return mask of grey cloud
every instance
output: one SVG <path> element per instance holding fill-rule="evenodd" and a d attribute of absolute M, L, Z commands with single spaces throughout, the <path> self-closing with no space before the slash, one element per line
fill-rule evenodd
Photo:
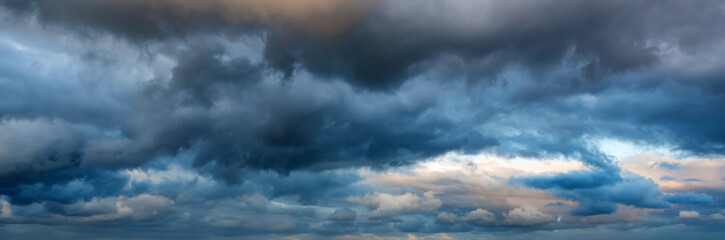
<path fill-rule="evenodd" d="M 713 198 L 707 194 L 701 193 L 699 194 L 691 192 L 685 193 L 679 193 L 669 194 L 664 197 L 664 201 L 665 200 L 671 203 L 680 204 L 713 204 L 714 202 Z"/>
<path fill-rule="evenodd" d="M 19 177 L 37 172 L 45 172 L 57 168 L 65 168 L 79 165 L 83 157 L 83 150 L 85 143 L 85 138 L 82 132 L 77 127 L 62 121 L 51 121 L 40 119 L 35 121 L 0 121 L 0 143 L 2 146 L 3 170 L 0 170 L 0 177 L 5 178 L 11 177 L 16 174 Z"/>
<path fill-rule="evenodd" d="M 267 60 L 288 71 L 297 62 L 305 69 L 323 76 L 338 77 L 357 85 L 375 89 L 387 89 L 397 87 L 408 78 L 439 64 L 439 59 L 458 59 L 462 62 L 485 63 L 474 67 L 469 64 L 452 64 L 454 73 L 460 71 L 472 78 L 491 78 L 508 66 L 522 64 L 526 70 L 537 74 L 548 71 L 562 61 L 570 61 L 583 74 L 571 88 L 576 89 L 605 85 L 603 78 L 609 75 L 649 67 L 659 62 L 657 46 L 651 46 L 650 41 L 679 41 L 675 37 L 687 28 L 694 33 L 714 33 L 705 23 L 712 21 L 723 22 L 723 16 L 707 7 L 719 5 L 714 2 L 704 2 L 683 8 L 676 1 L 612 1 L 595 3 L 576 1 L 545 1 L 524 5 L 502 1 L 473 2 L 465 1 L 384 1 L 379 11 L 375 11 L 367 21 L 334 39 L 311 39 L 287 34 L 271 35 Z M 658 19 L 663 15 L 678 15 L 677 20 L 664 23 Z M 701 17 L 700 12 L 709 12 L 708 17 Z M 686 46 L 685 41 L 678 42 Z"/>
<path fill-rule="evenodd" d="M 58 171 L 33 179 L 40 182 L 34 181 L 2 189 L 2 193 L 10 196 L 11 203 L 22 204 L 27 204 L 45 201 L 52 201 L 64 203 L 70 203 L 79 200 L 86 200 L 98 197 L 114 196 L 120 193 L 133 193 L 133 191 L 125 191 L 124 189 L 128 182 L 128 177 L 118 173 L 114 172 L 95 169 L 77 169 L 75 170 Z M 11 180 L 20 181 L 17 178 Z"/>
<path fill-rule="evenodd" d="M 283 172 L 303 168 L 321 169 L 350 166 L 353 161 L 342 163 L 329 159 L 355 159 L 356 165 L 398 165 L 453 150 L 472 152 L 498 145 L 501 153 L 537 157 L 561 155 L 574 157 L 600 168 L 606 167 L 607 157 L 583 144 L 584 136 L 601 134 L 628 137 L 626 126 L 590 128 L 575 124 L 579 119 L 566 116 L 546 116 L 548 121 L 572 121 L 572 126 L 538 126 L 546 129 L 531 129 L 551 135 L 543 138 L 527 132 L 516 136 L 486 136 L 474 129 L 485 121 L 478 119 L 465 123 L 445 120 L 446 112 L 436 111 L 435 98 L 417 100 L 430 102 L 389 108 L 394 102 L 381 102 L 389 115 L 364 119 L 354 113 L 364 108 L 381 108 L 370 104 L 354 103 L 376 98 L 374 93 L 359 93 L 354 86 L 350 89 L 303 83 L 293 83 L 278 89 L 270 87 L 262 65 L 241 58 L 225 59 L 221 48 L 192 46 L 192 50 L 180 54 L 170 82 L 160 81 L 145 88 L 145 96 L 136 100 L 138 113 L 118 124 L 124 138 L 113 141 L 98 141 L 89 145 L 101 148 L 86 154 L 89 163 L 108 156 L 104 164 L 119 166 L 137 165 L 159 155 L 175 154 L 178 149 L 198 149 L 197 166 L 218 166 L 215 174 L 234 182 L 244 168 L 277 170 Z M 629 62 L 629 57 L 616 53 L 597 50 L 611 48 L 624 53 L 637 53 L 618 43 L 601 44 L 588 42 L 594 31 L 587 28 L 588 24 L 621 34 L 631 32 L 616 30 L 609 24 L 619 24 L 615 17 L 621 14 L 617 9 L 628 8 L 646 10 L 642 18 L 655 17 L 672 10 L 671 2 L 655 3 L 617 1 L 603 4 L 567 3 L 542 3 L 527 7 L 502 4 L 500 14 L 524 12 L 553 8 L 565 13 L 583 10 L 597 13 L 592 15 L 566 14 L 551 16 L 544 14 L 529 14 L 534 24 L 514 33 L 503 27 L 526 20 L 501 17 L 501 26 L 489 26 L 474 19 L 470 30 L 456 21 L 417 25 L 382 24 L 378 22 L 408 18 L 398 10 L 409 6 L 408 2 L 385 2 L 373 12 L 375 16 L 328 40 L 275 33 L 268 34 L 265 55 L 269 59 L 276 55 L 270 51 L 289 50 L 285 62 L 297 57 L 307 71 L 321 75 L 339 76 L 357 86 L 380 88 L 400 84 L 402 80 L 385 80 L 389 78 L 400 78 L 401 72 L 418 63 L 442 54 L 465 55 L 460 52 L 484 56 L 510 55 L 508 44 L 537 47 L 525 39 L 534 39 L 545 48 L 561 54 L 544 54 L 561 58 L 574 45 L 603 69 L 618 70 L 617 64 L 634 67 L 651 64 L 654 49 L 645 49 L 639 56 L 649 56 L 639 64 Z M 427 29 L 433 32 L 449 33 L 416 38 L 401 47 L 377 47 L 389 41 L 365 41 L 381 32 L 418 32 L 425 28 L 447 24 L 457 26 L 449 30 Z M 623 117 L 626 111 L 609 109 L 608 101 L 594 109 L 584 109 L 579 106 L 559 106 L 559 102 L 548 100 L 543 111 L 583 111 L 596 120 L 606 121 Z M 676 135 L 690 135 L 718 142 L 717 136 L 699 130 L 686 132 L 691 126 L 662 122 L 660 126 Z M 452 1 L 445 4 L 455 12 L 465 13 L 452 19 L 463 18 L 474 11 L 488 11 L 489 5 Z M 83 5 L 75 3 L 60 9 L 43 8 L 46 2 L 39 0 L 38 5 L 25 7 L 43 9 L 39 14 L 72 12 Z M 417 8 L 422 14 L 422 23 L 435 22 L 434 5 L 426 3 Z M 529 107 L 514 104 L 503 114 L 495 112 L 481 114 L 496 116 L 515 116 Z M 518 91 L 536 86 L 540 81 L 522 81 L 523 86 L 501 88 L 516 95 Z M 351 73 L 325 73 L 328 63 L 340 63 L 339 71 L 352 68 Z M 333 91 L 338 95 L 330 99 L 315 99 L 313 91 Z M 356 48 L 346 42 L 348 38 L 385 51 Z M 631 110 L 624 105 L 628 112 L 642 112 L 633 119 L 645 122 L 653 112 Z M 307 47 L 311 44 L 331 43 L 332 49 L 318 54 L 319 47 Z M 365 68 L 375 69 L 375 82 L 369 82 Z M 631 42 L 642 45 L 646 37 L 634 34 Z M 246 103 L 241 106 L 222 109 L 220 103 L 240 103 Z M 688 142 L 679 142 L 682 148 L 701 152 Z M 688 10 L 682 22 L 698 21 Z M 95 3 L 95 7 L 107 7 L 119 3 L 110 1 L 105 3 Z M 533 60 L 520 63 L 533 69 L 538 65 Z M 656 129 L 642 129 L 638 133 L 657 133 Z M 508 146 L 522 144 L 527 146 L 523 149 L 513 149 Z M 149 6 L 135 3 L 127 5 L 144 9 Z M 499 39 L 486 40 L 487 36 L 504 36 Z M 532 48 L 532 58 L 541 51 Z M 574 89 L 559 94 L 577 94 Z M 718 152 L 716 143 L 708 152 Z M 451 37 L 453 41 L 437 40 L 442 37 Z M 407 39 L 403 34 L 392 42 Z M 295 82 L 303 82 L 305 77 L 298 77 Z M 5 1 L 17 8 L 17 2 Z M 559 134 L 564 127 L 572 129 Z M 405 52 L 427 55 L 420 57 Z M 359 95 L 354 100 L 346 95 Z M 361 51 L 357 55 L 345 51 Z M 537 71 L 525 71 L 537 76 Z M 631 99 L 635 105 L 641 99 Z M 507 40 L 522 38 L 521 42 Z M 704 110 L 715 110 L 717 105 Z M 567 40 L 568 33 L 575 38 Z M 560 62 L 546 59 L 542 62 Z M 337 60 L 338 54 L 346 59 Z M 512 55 L 530 56 L 524 53 Z M 270 158 L 278 161 L 263 161 Z M 122 34 L 123 30 L 112 30 Z M 64 18 L 53 19 L 62 22 Z"/>
<path fill-rule="evenodd" d="M 705 23 L 725 19 L 710 7 L 719 4 L 714 1 L 705 1 L 683 8 L 677 1 L 612 1 L 597 3 L 574 1 L 545 1 L 524 5 L 500 1 L 477 2 L 459 1 L 357 1 L 341 3 L 334 0 L 314 1 L 304 7 L 295 8 L 293 2 L 265 3 L 254 1 L 233 2 L 222 0 L 176 4 L 170 0 L 151 3 L 140 1 L 124 2 L 113 0 L 85 3 L 76 0 L 58 1 L 22 1 L 5 0 L 2 5 L 21 12 L 36 12 L 42 20 L 52 24 L 59 23 L 78 29 L 92 28 L 109 31 L 133 39 L 154 39 L 212 31 L 239 32 L 268 32 L 265 57 L 271 65 L 290 74 L 295 65 L 322 76 L 339 77 L 356 85 L 374 89 L 386 89 L 400 85 L 408 77 L 418 75 L 432 60 L 448 55 L 472 60 L 489 59 L 497 64 L 487 72 L 498 72 L 506 63 L 526 65 L 533 70 L 549 68 L 567 58 L 575 60 L 588 79 L 586 84 L 609 74 L 650 66 L 658 61 L 656 46 L 649 45 L 652 40 L 674 41 L 686 47 L 703 43 L 704 34 L 718 34 Z M 313 30 L 313 32 L 330 32 L 321 36 L 290 30 L 281 26 L 292 25 L 294 29 L 304 29 L 316 26 L 335 30 Z M 336 17 L 339 24 L 319 24 L 329 17 Z M 659 16 L 678 16 L 670 21 L 660 21 Z M 684 37 L 671 39 L 679 34 Z M 257 13 L 266 11 L 267 16 Z"/>
<path fill-rule="evenodd" d="M 354 221 L 356 218 L 356 212 L 355 212 L 348 208 L 339 208 L 341 209 L 337 209 L 325 219 L 335 221 Z"/>
<path fill-rule="evenodd" d="M 399 222 L 395 223 L 395 227 L 399 230 L 403 232 L 419 232 L 425 228 L 426 228 L 426 223 L 424 219 L 419 217 L 414 216 L 412 217 L 408 217 L 404 218 Z"/>
<path fill-rule="evenodd" d="M 487 210 L 483 209 L 476 209 L 466 213 L 462 216 L 458 216 L 454 214 L 446 212 L 442 212 L 437 215 L 435 222 L 437 224 L 445 225 L 447 226 L 462 223 L 469 223 L 474 225 L 483 226 L 494 226 L 500 224 L 497 220 L 496 216 L 492 213 Z"/>
<path fill-rule="evenodd" d="M 550 223 L 555 221 L 554 217 L 540 212 L 536 209 L 530 206 L 521 206 L 523 207 L 513 209 L 506 213 L 504 212 L 505 224 L 516 225 L 534 225 Z"/>
<path fill-rule="evenodd" d="M 442 212 L 437 215 L 436 220 L 435 222 L 438 224 L 449 225 L 456 224 L 458 217 L 454 214 L 446 212 Z"/>
<path fill-rule="evenodd" d="M 582 172 L 577 171 L 551 176 L 542 176 L 526 177 L 513 180 L 520 181 L 529 186 L 544 189 L 552 189 L 552 193 L 556 196 L 580 202 L 579 206 L 571 211 L 572 214 L 578 216 L 585 216 L 614 213 L 618 208 L 617 204 L 628 205 L 643 208 L 670 208 L 669 204 L 663 200 L 663 194 L 657 187 L 654 181 L 626 171 L 620 174 L 619 172 L 604 172 L 600 171 Z M 603 180 L 599 180 L 593 185 L 591 179 L 597 175 L 610 176 Z"/>
<path fill-rule="evenodd" d="M 509 179 L 579 204 L 569 213 L 577 217 L 617 213 L 621 206 L 662 209 L 674 204 L 703 205 L 698 210 L 712 215 L 720 196 L 690 193 L 663 195 L 654 181 L 620 170 L 613 158 L 591 144 L 598 139 L 611 138 L 638 144 L 664 146 L 688 156 L 715 157 L 725 154 L 725 105 L 722 80 L 722 2 L 706 1 L 685 4 L 677 1 L 541 1 L 525 5 L 508 1 L 358 1 L 316 0 L 304 7 L 290 1 L 195 1 L 186 5 L 176 1 L 0 0 L 3 30 L 0 39 L 0 139 L 0 192 L 23 218 L 16 223 L 62 224 L 47 216 L 72 219 L 105 216 L 119 223 L 153 224 L 179 218 L 199 219 L 217 236 L 312 232 L 327 236 L 364 232 L 470 231 L 494 226 L 498 215 L 511 229 L 545 227 L 553 221 L 552 208 L 451 209 L 433 193 L 376 193 L 375 186 L 361 184 L 355 169 L 366 166 L 374 171 L 407 165 L 449 152 L 468 154 L 484 152 L 505 157 L 564 158 L 580 160 L 591 170 Z M 130 169 L 161 170 L 180 162 L 193 166 L 195 183 L 169 181 L 159 185 L 151 180 L 137 182 L 123 172 Z M 337 210 L 330 216 L 318 216 L 319 206 L 330 204 Z M 130 208 L 134 213 L 120 217 L 117 203 Z M 673 162 L 656 166 L 674 171 L 682 168 Z M 405 204 L 385 207 L 384 197 Z M 355 203 L 369 208 L 369 213 L 355 208 Z M 158 210 L 156 217 L 142 215 Z M 249 47 L 247 53 L 234 50 Z"/>
<path fill-rule="evenodd" d="M 27 204 L 19 201 L 25 199 L 11 195 L 9 199 L 12 214 L 2 217 L 1 222 L 12 224 L 48 224 L 77 227 L 102 226 L 124 224 L 127 228 L 140 230 L 152 226 L 156 229 L 175 232 L 182 232 L 201 237 L 233 235 L 234 236 L 286 232 L 310 232 L 315 231 L 308 223 L 326 220 L 317 216 L 317 207 L 302 206 L 292 198 L 277 195 L 271 190 L 294 191 L 293 189 L 284 190 L 287 177 L 279 175 L 251 176 L 243 185 L 231 185 L 198 175 L 191 169 L 175 169 L 147 170 L 160 175 L 147 175 L 152 177 L 163 176 L 164 181 L 159 182 L 137 177 L 146 175 L 142 172 L 126 173 L 120 175 L 130 174 L 124 181 L 97 177 L 88 177 L 94 181 L 104 182 L 106 185 L 121 184 L 125 190 L 120 190 L 114 187 L 103 186 L 93 189 L 86 184 L 87 191 L 74 191 L 80 184 L 70 183 L 66 186 L 55 188 L 34 197 L 29 197 L 33 203 Z M 330 230 L 351 226 L 355 219 L 355 213 L 349 209 L 343 208 L 327 220 L 336 223 Z M 73 196 L 72 200 L 62 201 L 58 199 L 64 192 L 81 195 L 94 192 L 93 197 Z M 334 191 L 323 187 L 324 182 L 314 187 L 321 191 Z M 204 232 L 192 232 L 203 228 Z M 189 173 L 196 177 L 187 178 Z M 351 228 L 347 231 L 354 231 L 358 228 Z M 273 179 L 278 183 L 268 183 Z M 333 231 L 337 234 L 344 233 L 339 231 Z"/>
<path fill-rule="evenodd" d="M 177 65 L 172 70 L 172 77 L 167 94 L 175 94 L 181 101 L 188 102 L 199 102 L 205 104 L 211 104 L 212 100 L 216 99 L 215 95 L 218 88 L 235 87 L 243 88 L 247 85 L 259 82 L 262 78 L 262 67 L 254 65 L 246 58 L 236 58 L 228 60 L 223 59 L 224 50 L 222 46 L 214 46 L 200 45 L 184 53 L 179 57 Z M 147 94 L 165 94 L 154 91 L 152 87 L 148 87 Z"/>
<path fill-rule="evenodd" d="M 496 216 L 492 213 L 487 210 L 481 209 L 477 209 L 472 211 L 465 214 L 462 218 L 462 220 L 467 221 L 469 221 L 479 225 L 486 225 L 490 224 L 495 221 L 496 221 Z"/>

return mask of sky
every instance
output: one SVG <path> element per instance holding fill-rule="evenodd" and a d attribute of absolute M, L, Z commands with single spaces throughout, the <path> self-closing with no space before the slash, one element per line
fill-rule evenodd
<path fill-rule="evenodd" d="M 0 239 L 282 239 L 286 240 L 425 239 L 723 239 L 725 232 L 725 38 L 725 2 L 717 0 L 620 0 L 598 1 L 570 0 L 152 0 L 0 0 Z"/>

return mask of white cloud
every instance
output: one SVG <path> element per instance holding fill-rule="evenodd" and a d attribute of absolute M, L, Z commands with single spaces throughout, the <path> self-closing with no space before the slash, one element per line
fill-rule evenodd
<path fill-rule="evenodd" d="M 423 197 L 413 194 L 409 192 L 401 195 L 394 195 L 376 192 L 375 194 L 362 197 L 353 197 L 348 200 L 352 202 L 366 205 L 374 210 L 365 214 L 369 216 L 394 216 L 400 213 L 427 212 L 436 210 L 442 205 L 442 201 L 434 197 L 434 193 L 430 191 L 423 193 Z"/>
<path fill-rule="evenodd" d="M 449 225 L 456 224 L 460 222 L 469 222 L 473 224 L 480 225 L 488 225 L 493 224 L 497 221 L 495 215 L 487 210 L 483 209 L 477 209 L 467 213 L 463 216 L 458 216 L 454 214 L 447 212 L 442 212 L 437 215 L 436 219 L 436 223 L 445 225 Z"/>
<path fill-rule="evenodd" d="M 510 225 L 533 225 L 546 223 L 553 222 L 555 219 L 551 216 L 540 212 L 535 208 L 531 206 L 525 205 L 521 207 L 511 210 L 507 213 L 503 214 L 505 219 L 504 223 Z"/>
<path fill-rule="evenodd" d="M 709 219 L 712 220 L 725 220 L 725 215 L 719 213 L 715 213 L 715 214 L 710 215 Z"/>
<path fill-rule="evenodd" d="M 679 214 L 678 218 L 700 218 L 700 214 L 698 212 L 694 211 L 680 211 Z"/>
<path fill-rule="evenodd" d="M 549 174 L 586 169 L 581 162 L 558 159 L 539 160 L 527 159 L 508 159 L 496 156 L 478 155 L 460 155 L 452 153 L 410 166 L 398 168 L 394 171 L 387 171 L 381 172 L 364 169 L 359 171 L 360 175 L 364 178 L 363 182 L 375 187 L 381 191 L 399 191 L 400 186 L 406 186 L 420 192 L 433 191 L 437 193 L 436 197 L 447 206 L 466 209 L 511 209 L 525 204 L 537 206 L 542 206 L 554 201 L 564 201 L 553 197 L 547 191 L 528 188 L 520 188 L 511 186 L 508 179 L 515 176 L 526 176 L 538 174 Z M 568 208 L 563 208 L 559 211 L 568 211 Z"/>
<path fill-rule="evenodd" d="M 468 213 L 464 216 L 461 218 L 465 221 L 471 221 L 480 224 L 486 224 L 491 223 L 496 221 L 496 218 L 494 214 L 484 209 L 477 209 Z"/>

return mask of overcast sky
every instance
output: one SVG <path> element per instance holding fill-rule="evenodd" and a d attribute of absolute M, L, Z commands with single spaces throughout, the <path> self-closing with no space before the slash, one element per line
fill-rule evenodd
<path fill-rule="evenodd" d="M 571 0 L 99 0 L 0 0 L 0 239 L 618 239 L 723 239 L 725 228 L 725 2 L 717 0 L 619 0 L 597 1 Z"/>

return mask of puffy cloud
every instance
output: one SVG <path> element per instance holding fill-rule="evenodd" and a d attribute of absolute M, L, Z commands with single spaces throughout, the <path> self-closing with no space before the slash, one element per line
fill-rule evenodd
<path fill-rule="evenodd" d="M 710 214 L 709 219 L 716 220 L 725 220 L 725 215 L 718 213 L 716 213 L 711 215 Z"/>
<path fill-rule="evenodd" d="M 173 204 L 172 201 L 164 197 L 148 195 L 149 194 L 143 194 L 141 195 L 121 200 L 120 203 L 116 204 L 119 208 L 118 213 L 124 215 L 128 214 L 131 218 L 135 220 L 146 219 L 165 212 L 170 211 Z"/>
<path fill-rule="evenodd" d="M 540 205 L 544 205 L 557 199 L 546 192 L 536 189 L 512 187 L 507 180 L 513 176 L 525 176 L 537 174 L 580 169 L 584 167 L 578 162 L 555 160 L 508 159 L 492 156 L 464 156 L 453 154 L 448 154 L 427 162 L 420 163 L 405 171 L 381 172 L 361 171 L 364 181 L 390 191 L 415 191 L 424 192 L 433 191 L 437 193 L 436 197 L 452 208 L 475 210 L 479 208 L 487 210 L 498 209 L 512 209 L 526 203 Z"/>
<path fill-rule="evenodd" d="M 479 228 L 494 229 L 523 228 L 564 229 L 603 224 L 613 224 L 642 221 L 640 217 L 649 214 L 636 208 L 620 207 L 615 214 L 584 217 L 567 215 L 574 204 L 569 203 L 556 207 L 541 207 L 552 202 L 563 201 L 549 198 L 542 202 L 536 199 L 547 195 L 518 195 L 498 196 L 511 204 L 536 203 L 540 208 L 527 205 L 513 206 L 487 203 L 489 194 L 485 192 L 459 192 L 460 184 L 452 184 L 452 179 L 488 176 L 499 181 L 495 188 L 510 190 L 512 194 L 521 191 L 520 186 L 507 184 L 509 175 L 523 176 L 547 172 L 562 167 L 577 168 L 577 164 L 555 161 L 540 161 L 541 166 L 533 168 L 525 163 L 497 158 L 478 157 L 464 160 L 449 156 L 438 161 L 424 162 L 412 166 L 386 170 L 376 174 L 361 170 L 361 176 L 355 176 L 355 171 L 334 170 L 315 174 L 296 171 L 285 177 L 274 172 L 260 173 L 247 173 L 246 181 L 240 185 L 228 185 L 188 168 L 175 165 L 165 169 L 136 169 L 123 172 L 129 175 L 125 184 L 128 193 L 137 191 L 154 192 L 156 195 L 142 194 L 131 197 L 115 196 L 63 203 L 52 199 L 27 205 L 12 205 L 7 201 L 3 210 L 4 222 L 11 223 L 28 222 L 46 224 L 69 224 L 77 226 L 107 222 L 133 223 L 130 227 L 142 227 L 146 224 L 155 224 L 173 231 L 185 231 L 171 226 L 192 226 L 212 234 L 265 234 L 274 232 L 295 233 L 312 233 L 321 236 L 356 235 L 363 231 L 382 232 L 424 232 L 433 231 L 462 232 L 475 231 Z M 408 186 L 400 186 L 400 179 L 393 178 L 407 175 L 419 179 Z M 435 194 L 429 188 L 439 192 L 456 192 L 457 197 Z M 459 204 L 458 199 L 465 196 L 478 201 Z M 365 208 L 371 210 L 358 217 L 356 212 Z M 335 187 L 322 188 L 338 181 L 344 181 Z M 717 215 L 712 214 L 702 219 L 715 220 Z M 471 206 L 490 206 L 488 210 Z M 558 225 L 547 224 L 562 220 Z M 477 178 L 472 178 L 471 183 L 478 182 Z M 319 189 L 314 194 L 311 189 Z"/>
<path fill-rule="evenodd" d="M 469 212 L 462 216 L 458 216 L 454 214 L 446 212 L 442 212 L 437 215 L 435 222 L 438 224 L 449 225 L 456 224 L 460 222 L 468 222 L 477 225 L 485 226 L 486 225 L 493 225 L 497 220 L 494 214 L 484 209 L 476 209 Z"/>
<path fill-rule="evenodd" d="M 497 219 L 496 218 L 492 213 L 486 210 L 482 209 L 476 209 L 476 210 L 466 213 L 467 214 L 462 217 L 462 220 L 467 221 L 473 221 L 479 223 L 488 223 L 493 222 Z"/>
<path fill-rule="evenodd" d="M 680 211 L 678 217 L 681 218 L 700 218 L 700 214 L 698 212 L 694 211 Z"/>
<path fill-rule="evenodd" d="M 23 207 L 16 207 L 12 212 L 12 217 L 18 218 L 14 221 L 31 220 L 34 222 L 48 223 L 69 221 L 80 223 L 87 222 L 126 221 L 140 222 L 147 221 L 151 221 L 155 218 L 167 219 L 176 212 L 173 201 L 165 197 L 161 196 L 145 194 L 129 197 L 123 196 L 103 198 L 95 198 L 88 201 L 78 202 L 66 205 L 61 205 L 51 202 L 47 202 L 43 205 L 31 205 Z"/>
<path fill-rule="evenodd" d="M 438 224 L 451 225 L 457 223 L 459 217 L 454 214 L 446 212 L 442 212 L 437 215 L 436 220 L 435 222 Z"/>
<path fill-rule="evenodd" d="M 349 201 L 366 205 L 367 206 L 372 209 L 372 211 L 364 214 L 373 217 L 390 217 L 395 216 L 400 213 L 427 212 L 433 211 L 439 208 L 442 204 L 441 200 L 435 198 L 435 193 L 430 191 L 422 193 L 422 197 L 418 195 L 409 192 L 401 195 L 395 195 L 384 193 L 377 193 L 360 197 L 354 197 L 349 199 Z"/>
<path fill-rule="evenodd" d="M 504 223 L 511 225 L 533 225 L 549 223 L 555 221 L 554 217 L 540 212 L 532 206 L 521 206 L 523 207 L 513 209 L 508 212 L 503 214 L 505 219 Z"/>

